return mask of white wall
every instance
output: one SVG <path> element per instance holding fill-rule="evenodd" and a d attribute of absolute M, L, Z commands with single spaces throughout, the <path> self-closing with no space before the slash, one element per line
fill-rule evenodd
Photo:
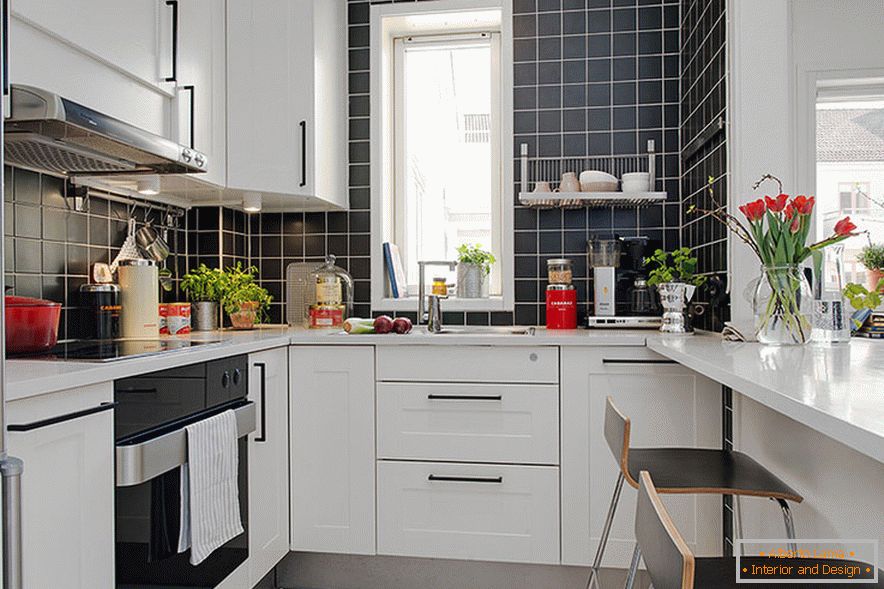
<path fill-rule="evenodd" d="M 737 207 L 775 189 L 773 185 L 765 185 L 756 193 L 751 190 L 752 183 L 769 171 L 783 179 L 786 193 L 813 193 L 815 189 L 814 109 L 816 80 L 871 76 L 884 74 L 884 36 L 880 33 L 884 18 L 884 3 L 879 0 L 729 0 L 728 48 L 730 73 L 729 100 L 729 202 L 732 213 L 739 215 Z M 733 317 L 737 320 L 751 319 L 751 305 L 742 297 L 746 286 L 758 273 L 758 264 L 751 252 L 741 241 L 731 239 L 730 273 Z"/>

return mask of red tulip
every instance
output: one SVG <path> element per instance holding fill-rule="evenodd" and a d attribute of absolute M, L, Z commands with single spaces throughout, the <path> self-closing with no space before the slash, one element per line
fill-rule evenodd
<path fill-rule="evenodd" d="M 794 234 L 798 233 L 801 223 L 801 215 L 795 215 L 790 225 L 790 233 Z"/>
<path fill-rule="evenodd" d="M 792 203 L 789 203 L 784 210 L 784 214 L 786 218 L 786 219 L 791 220 L 796 213 L 796 210 Z"/>
<path fill-rule="evenodd" d="M 847 236 L 851 235 L 853 231 L 857 228 L 855 224 L 850 221 L 850 217 L 848 216 L 836 223 L 834 229 L 836 235 L 841 236 Z"/>
<path fill-rule="evenodd" d="M 768 210 L 772 212 L 777 213 L 782 212 L 785 208 L 789 197 L 785 194 L 780 194 L 774 199 L 770 198 L 769 196 L 765 196 L 765 200 Z"/>
<path fill-rule="evenodd" d="M 751 222 L 755 222 L 762 219 L 765 211 L 765 202 L 761 199 L 740 206 L 739 209 L 746 217 Z"/>
<path fill-rule="evenodd" d="M 803 195 L 799 195 L 794 198 L 790 204 L 790 206 L 797 210 L 797 212 L 803 215 L 808 215 L 812 212 L 815 202 L 815 198 L 812 196 L 809 198 Z"/>

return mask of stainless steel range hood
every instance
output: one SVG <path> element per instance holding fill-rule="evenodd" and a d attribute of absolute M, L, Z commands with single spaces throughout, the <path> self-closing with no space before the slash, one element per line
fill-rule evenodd
<path fill-rule="evenodd" d="M 72 176 L 84 175 L 151 174 L 177 174 L 206 172 L 208 167 L 206 156 L 202 153 L 66 99 L 49 91 L 22 85 L 11 85 L 11 113 L 4 126 L 4 145 L 5 161 L 10 164 Z"/>

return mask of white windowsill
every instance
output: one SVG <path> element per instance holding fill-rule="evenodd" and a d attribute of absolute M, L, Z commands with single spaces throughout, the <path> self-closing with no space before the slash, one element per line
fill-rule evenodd
<path fill-rule="evenodd" d="M 512 304 L 508 308 L 502 296 L 494 296 L 489 298 L 475 299 L 465 299 L 453 297 L 446 299 L 442 302 L 442 312 L 455 311 L 513 311 Z M 417 297 L 400 298 L 400 299 L 384 298 L 372 305 L 373 311 L 394 311 L 398 312 L 407 311 L 417 312 L 418 302 Z"/>

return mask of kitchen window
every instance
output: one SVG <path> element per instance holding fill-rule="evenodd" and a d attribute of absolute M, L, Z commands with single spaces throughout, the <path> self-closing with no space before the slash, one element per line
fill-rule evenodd
<path fill-rule="evenodd" d="M 376 310 L 414 310 L 420 281 L 418 261 L 456 260 L 458 245 L 480 244 L 497 258 L 489 277 L 489 299 L 451 299 L 444 304 L 445 310 L 512 310 L 512 207 L 504 196 L 512 192 L 512 160 L 502 155 L 512 153 L 511 110 L 511 56 L 503 37 L 510 35 L 499 1 L 440 0 L 427 6 L 416 3 L 372 6 L 372 210 L 381 213 L 372 215 L 372 305 Z M 393 299 L 384 253 L 385 242 L 398 246 L 407 287 L 404 298 Z M 456 277 L 446 268 L 427 268 L 427 283 L 435 276 L 445 276 L 450 284 Z"/>

